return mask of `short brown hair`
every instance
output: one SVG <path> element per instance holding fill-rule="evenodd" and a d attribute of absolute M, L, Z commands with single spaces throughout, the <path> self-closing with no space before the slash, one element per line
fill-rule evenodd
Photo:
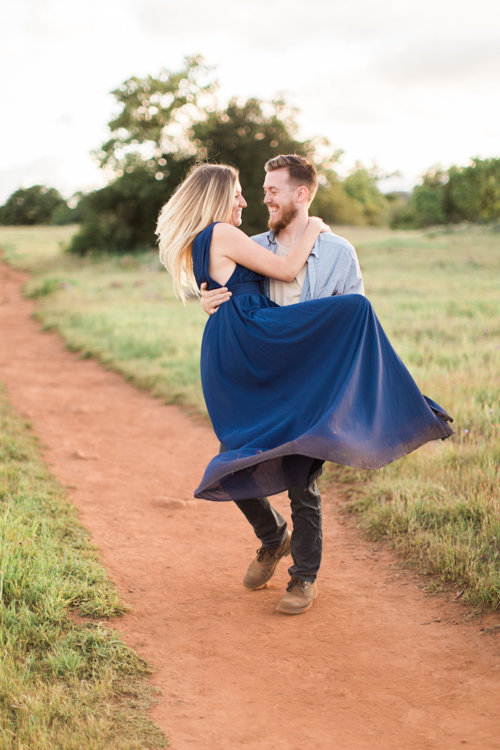
<path fill-rule="evenodd" d="M 311 202 L 317 190 L 317 173 L 313 164 L 305 158 L 296 154 L 290 154 L 288 155 L 279 155 L 267 161 L 265 165 L 265 171 L 270 172 L 284 168 L 288 169 L 290 179 L 299 186 L 303 185 L 307 187 L 309 191 Z"/>

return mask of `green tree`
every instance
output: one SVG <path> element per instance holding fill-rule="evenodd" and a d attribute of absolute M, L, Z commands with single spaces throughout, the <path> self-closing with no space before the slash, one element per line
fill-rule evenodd
<path fill-rule="evenodd" d="M 274 155 L 293 152 L 313 156 L 316 142 L 298 140 L 295 113 L 282 99 L 265 103 L 254 98 L 242 103 L 233 98 L 225 108 L 217 108 L 214 96 L 216 83 L 207 79 L 209 71 L 200 58 L 188 58 L 182 71 L 171 73 L 164 72 L 157 77 L 130 78 L 113 93 L 120 106 L 120 112 L 110 123 L 111 137 L 96 154 L 102 167 L 114 177 L 108 186 L 91 194 L 82 201 L 83 221 L 79 233 L 74 237 L 71 250 L 80 253 L 90 250 L 128 250 L 153 243 L 155 222 L 160 208 L 196 161 L 212 161 L 229 163 L 238 168 L 249 207 L 245 212 L 244 228 L 249 234 L 264 230 L 267 223 L 267 213 L 262 200 L 263 164 Z"/>
<path fill-rule="evenodd" d="M 389 223 L 391 228 L 400 229 L 409 229 L 416 227 L 416 217 L 415 210 L 411 202 L 411 193 L 404 191 L 391 191 L 385 195 L 388 202 L 389 208 Z"/>
<path fill-rule="evenodd" d="M 448 179 L 445 188 L 449 221 L 468 221 L 480 223 L 496 220 L 500 217 L 500 159 L 489 158 L 484 160 L 478 159 L 473 159 L 470 165 L 463 167 L 452 166 L 448 171 Z"/>
<path fill-rule="evenodd" d="M 21 188 L 15 191 L 8 199 L 4 205 L 0 207 L 0 224 L 7 225 L 24 225 L 47 224 L 51 223 L 54 212 L 66 206 L 66 202 L 56 189 L 40 185 L 35 185 L 28 188 Z"/>
<path fill-rule="evenodd" d="M 443 224 L 447 222 L 445 185 L 447 177 L 445 172 L 438 168 L 431 168 L 424 176 L 422 184 L 414 188 L 411 203 L 414 208 L 418 227 L 424 227 L 439 224 Z"/>
<path fill-rule="evenodd" d="M 201 56 L 185 57 L 184 65 L 179 71 L 162 70 L 158 76 L 147 76 L 143 78 L 131 77 L 112 93 L 119 107 L 119 112 L 109 123 L 111 137 L 94 153 L 100 165 L 118 177 L 127 172 L 132 172 L 138 165 L 153 174 L 168 172 L 167 161 L 198 156 L 198 151 L 193 142 L 191 129 L 194 123 L 204 119 L 215 107 L 215 91 L 218 84 L 211 79 L 211 71 Z"/>
<path fill-rule="evenodd" d="M 389 205 L 386 198 L 379 190 L 377 186 L 378 175 L 375 171 L 367 169 L 358 164 L 355 169 L 346 178 L 343 183 L 344 188 L 346 193 L 352 200 L 357 202 L 362 208 L 363 221 L 359 223 L 375 225 L 387 223 Z"/>
<path fill-rule="evenodd" d="M 399 200 L 391 212 L 391 227 L 396 228 L 420 228 L 440 224 L 444 224 L 448 221 L 447 214 L 447 200 L 445 188 L 447 177 L 446 172 L 437 167 L 428 170 L 423 178 L 422 184 L 416 186 L 408 200 Z"/>
<path fill-rule="evenodd" d="M 342 182 L 333 168 L 328 168 L 321 171 L 319 175 L 318 191 L 311 206 L 311 214 L 320 216 L 324 221 L 332 226 L 336 224 L 353 225 L 361 225 L 365 223 L 364 213 L 362 204 L 348 195 Z"/>
<path fill-rule="evenodd" d="M 70 251 L 79 254 L 86 254 L 90 252 L 114 252 L 118 253 L 128 250 L 139 250 L 152 247 L 154 243 L 154 231 L 158 214 L 162 205 L 168 200 L 172 191 L 185 174 L 188 165 L 184 162 L 176 161 L 171 164 L 170 179 L 158 181 L 145 166 L 139 166 L 131 172 L 127 172 L 105 187 L 90 193 L 82 199 L 80 205 L 83 218 L 79 231 L 73 238 Z"/>
<path fill-rule="evenodd" d="M 207 118 L 196 123 L 192 128 L 193 144 L 197 150 L 198 158 L 210 161 L 228 163 L 238 168 L 244 195 L 249 206 L 244 211 L 244 221 L 242 228 L 250 234 L 264 231 L 267 224 L 268 213 L 263 201 L 264 164 L 269 159 L 281 153 L 294 153 L 314 158 L 316 143 L 312 140 L 301 141 L 297 137 L 296 113 L 282 100 L 263 102 L 254 98 L 241 102 L 233 98 L 226 108 L 214 111 Z"/>
<path fill-rule="evenodd" d="M 472 159 L 468 166 L 451 166 L 447 171 L 440 168 L 432 168 L 424 175 L 422 183 L 414 188 L 409 204 L 396 211 L 392 222 L 392 226 L 405 226 L 424 227 L 436 224 L 456 223 L 463 221 L 478 223 L 490 222 L 500 219 L 500 158 L 480 159 Z"/>
<path fill-rule="evenodd" d="M 113 92 L 120 110 L 109 124 L 111 136 L 95 154 L 100 164 L 113 178 L 108 186 L 90 195 L 82 201 L 83 220 L 80 231 L 74 238 L 71 249 L 80 253 L 91 249 L 128 250 L 153 243 L 156 218 L 160 208 L 196 161 L 226 162 L 238 168 L 248 207 L 244 214 L 244 229 L 249 233 L 264 231 L 268 215 L 262 200 L 263 166 L 268 159 L 280 153 L 298 153 L 314 159 L 320 145 L 328 155 L 318 170 L 321 175 L 331 170 L 340 152 L 332 152 L 326 139 L 299 140 L 295 111 L 282 100 L 266 102 L 253 98 L 243 102 L 233 98 L 224 109 L 217 106 L 215 95 L 217 85 L 201 57 L 186 58 L 182 70 L 173 72 L 163 71 L 159 76 L 131 77 Z M 320 192 L 326 210 L 328 200 L 337 207 L 336 214 L 363 223 L 374 219 L 376 198 L 367 188 L 373 206 L 365 208 L 358 199 L 347 195 L 337 179 L 329 183 L 325 177 Z M 324 191 L 328 182 L 328 197 Z"/>
<path fill-rule="evenodd" d="M 64 225 L 80 223 L 83 218 L 83 205 L 82 200 L 84 196 L 82 192 L 77 192 L 63 205 L 55 209 L 50 222 L 53 225 Z"/>
<path fill-rule="evenodd" d="M 95 154 L 102 168 L 110 174 L 111 180 L 109 185 L 88 195 L 82 202 L 83 219 L 80 230 L 73 239 L 70 250 L 79 254 L 94 250 L 121 252 L 153 245 L 156 219 L 161 206 L 170 196 L 199 154 L 193 143 L 192 125 L 205 118 L 215 105 L 214 94 L 217 84 L 209 79 L 209 70 L 200 57 L 188 57 L 180 71 L 163 71 L 156 77 L 130 78 L 112 92 L 121 110 L 108 124 L 112 135 Z"/>

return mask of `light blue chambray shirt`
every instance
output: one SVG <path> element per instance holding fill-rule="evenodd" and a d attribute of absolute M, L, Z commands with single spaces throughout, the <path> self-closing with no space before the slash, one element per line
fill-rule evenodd
<path fill-rule="evenodd" d="M 329 232 L 320 234 L 307 260 L 307 271 L 300 300 L 304 301 L 341 294 L 359 294 L 364 295 L 364 288 L 358 259 L 354 247 L 344 238 Z M 252 240 L 275 253 L 277 245 L 274 230 L 252 236 Z M 263 286 L 264 293 L 269 295 L 269 281 L 265 280 Z"/>

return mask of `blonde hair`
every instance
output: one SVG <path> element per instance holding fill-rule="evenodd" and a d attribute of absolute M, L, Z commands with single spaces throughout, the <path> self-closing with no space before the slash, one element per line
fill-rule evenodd
<path fill-rule="evenodd" d="M 160 211 L 156 229 L 159 240 L 159 259 L 172 276 L 177 296 L 185 303 L 186 298 L 185 289 L 199 293 L 193 270 L 192 247 L 195 237 L 206 227 L 214 221 L 228 222 L 232 216 L 235 183 L 238 177 L 238 171 L 231 166 L 220 164 L 202 164 L 194 167 Z"/>

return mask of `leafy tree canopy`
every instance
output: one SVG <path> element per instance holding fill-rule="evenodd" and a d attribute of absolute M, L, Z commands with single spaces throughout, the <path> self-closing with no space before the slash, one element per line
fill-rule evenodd
<path fill-rule="evenodd" d="M 331 174 L 341 152 L 334 152 L 326 139 L 299 140 L 296 113 L 282 98 L 269 102 L 253 98 L 243 101 L 233 98 L 226 107 L 220 107 L 216 99 L 217 83 L 201 57 L 187 57 L 181 70 L 171 72 L 164 70 L 159 75 L 128 79 L 113 93 L 120 109 L 109 125 L 111 136 L 95 154 L 101 166 L 112 174 L 112 182 L 83 201 L 84 218 L 80 232 L 73 241 L 72 249 L 78 253 L 93 249 L 126 250 L 152 243 L 155 223 L 159 210 L 192 165 L 198 161 L 210 161 L 228 163 L 238 168 L 248 207 L 244 214 L 244 230 L 251 234 L 265 230 L 268 214 L 262 200 L 263 166 L 268 159 L 280 153 L 296 153 L 310 157 L 317 163 L 319 150 L 326 154 L 318 172 Z M 343 196 L 363 224 L 367 219 L 357 200 Z M 327 203 L 323 183 L 319 191 Z M 324 218 L 335 220 L 330 211 Z M 336 184 L 338 194 L 344 189 Z"/>
<path fill-rule="evenodd" d="M 24 225 L 47 224 L 51 223 L 54 212 L 67 206 L 66 202 L 56 189 L 40 185 L 35 185 L 28 188 L 21 188 L 15 191 L 8 199 L 4 205 L 0 207 L 0 224 L 7 225 Z"/>
<path fill-rule="evenodd" d="M 212 112 L 204 119 L 195 124 L 192 130 L 194 144 L 199 159 L 232 164 L 239 169 L 241 182 L 248 205 L 244 212 L 244 223 L 242 228 L 250 234 L 262 231 L 266 228 L 268 212 L 263 202 L 263 193 L 264 165 L 267 160 L 281 153 L 294 153 L 313 158 L 320 142 L 316 140 L 299 141 L 297 134 L 296 112 L 281 99 L 265 102 L 253 98 L 241 103 L 234 97 L 224 109 L 219 109 Z M 333 153 L 329 160 L 333 160 L 337 157 Z"/>
<path fill-rule="evenodd" d="M 421 184 L 415 187 L 408 203 L 397 212 L 393 220 L 393 226 L 406 226 L 423 227 L 439 224 L 457 223 L 465 221 L 477 223 L 496 221 L 500 219 L 500 158 L 476 159 L 466 166 L 452 166 L 447 170 L 437 167 L 429 169 L 425 174 Z"/>
<path fill-rule="evenodd" d="M 206 113 L 214 110 L 216 105 L 215 94 L 217 83 L 211 79 L 211 70 L 204 62 L 201 56 L 185 57 L 184 65 L 181 70 L 172 72 L 163 69 L 158 76 L 147 76 L 143 78 L 131 77 L 112 93 L 121 109 L 109 123 L 111 137 L 94 153 L 101 166 L 110 169 L 114 175 L 119 176 L 140 166 L 152 173 L 165 171 L 167 159 L 184 159 L 198 156 L 197 149 L 192 140 L 192 125 L 206 117 Z"/>

